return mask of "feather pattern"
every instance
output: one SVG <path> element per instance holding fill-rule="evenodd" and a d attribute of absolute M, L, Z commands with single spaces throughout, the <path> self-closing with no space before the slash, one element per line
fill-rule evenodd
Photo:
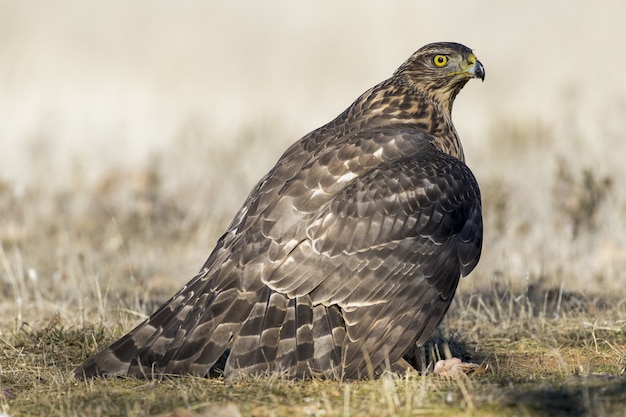
<path fill-rule="evenodd" d="M 419 49 L 388 79 L 364 93 L 336 119 L 300 139 L 284 153 L 272 170 L 256 185 L 196 277 L 138 327 L 75 369 L 77 378 L 120 375 L 147 377 L 161 373 L 207 375 L 222 371 L 227 378 L 264 374 L 292 377 L 361 378 L 381 373 L 388 364 L 402 364 L 402 355 L 416 343 L 423 344 L 439 324 L 450 305 L 460 277 L 469 274 L 479 261 L 482 243 L 481 197 L 477 182 L 464 161 L 462 147 L 451 119 L 452 102 L 470 77 L 484 78 L 484 69 L 468 47 L 452 43 L 436 43 Z M 441 68 L 433 64 L 435 55 L 447 55 L 449 64 Z"/>

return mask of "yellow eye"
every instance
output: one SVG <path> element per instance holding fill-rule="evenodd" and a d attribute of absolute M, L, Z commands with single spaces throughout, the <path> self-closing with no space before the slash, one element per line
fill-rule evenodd
<path fill-rule="evenodd" d="M 438 67 L 442 67 L 446 65 L 448 61 L 448 57 L 444 55 L 436 55 L 433 60 L 434 64 Z"/>

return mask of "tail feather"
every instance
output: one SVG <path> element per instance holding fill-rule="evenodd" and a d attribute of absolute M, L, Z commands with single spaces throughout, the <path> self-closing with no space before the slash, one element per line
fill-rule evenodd
<path fill-rule="evenodd" d="M 332 378 L 339 379 L 343 376 L 340 368 L 341 364 L 342 352 L 346 338 L 345 324 L 341 316 L 341 312 L 336 305 L 328 307 L 322 305 L 318 305 L 313 308 L 313 337 L 315 341 L 315 366 L 314 370 L 319 375 L 328 378 Z"/>
<path fill-rule="evenodd" d="M 207 344 L 203 337 L 208 336 L 214 344 L 227 346 L 229 337 L 224 344 L 224 331 L 218 331 L 217 327 L 225 322 L 236 321 L 235 316 L 230 320 L 223 320 L 227 316 L 232 316 L 232 307 L 237 306 L 239 311 L 245 311 L 245 306 L 250 303 L 246 298 L 240 299 L 234 288 L 218 292 L 209 288 L 210 282 L 204 274 L 200 274 L 146 320 L 120 339 L 82 364 L 74 370 L 75 376 L 80 379 L 121 375 L 144 377 L 156 373 L 199 373 L 190 370 L 190 365 L 194 363 L 202 351 L 199 347 L 205 347 Z M 221 354 L 225 348 L 217 355 L 209 355 L 202 367 L 209 369 Z M 212 356 L 218 356 L 213 361 Z"/>
<path fill-rule="evenodd" d="M 276 363 L 284 369 L 294 369 L 297 363 L 297 359 L 294 353 L 297 349 L 296 330 L 296 310 L 293 305 L 295 299 L 290 302 L 286 312 L 284 321 L 282 326 L 280 332 L 276 355 Z"/>
<path fill-rule="evenodd" d="M 336 306 L 313 305 L 310 296 L 289 298 L 262 285 L 254 291 L 241 291 L 236 288 L 230 288 L 218 292 L 197 287 L 198 282 L 192 282 L 150 317 L 125 336 L 78 367 L 74 372 L 78 379 L 109 376 L 126 375 L 143 378 L 159 374 L 181 374 L 208 375 L 224 355 L 228 355 L 222 370 L 227 379 L 239 376 L 270 373 L 294 378 L 304 378 L 312 376 L 338 377 L 336 368 L 341 362 L 345 331 L 340 309 Z"/>
<path fill-rule="evenodd" d="M 163 344 L 169 344 L 173 337 L 163 331 L 165 329 L 172 328 L 171 323 L 175 318 L 179 322 L 184 321 L 189 310 L 184 289 L 172 298 L 149 318 L 123 337 L 101 352 L 86 361 L 74 370 L 75 376 L 80 379 L 87 378 L 123 375 L 127 374 L 142 376 L 146 372 L 142 369 L 131 373 L 130 368 L 137 363 L 137 358 L 142 356 L 141 352 L 150 346 L 149 353 L 150 358 L 145 358 L 146 363 L 148 360 L 151 364 L 159 363 L 163 355 L 162 349 L 155 345 L 156 340 Z"/>
<path fill-rule="evenodd" d="M 238 335 L 234 338 L 230 353 L 226 364 L 225 375 L 235 377 L 241 374 L 261 374 L 267 372 L 276 355 L 276 332 L 280 323 L 284 320 L 286 308 L 286 297 L 280 294 L 271 292 L 266 286 L 259 295 L 256 303 L 241 327 Z"/>
<path fill-rule="evenodd" d="M 170 346 L 171 354 L 163 358 L 160 368 L 167 373 L 191 373 L 197 375 L 207 375 L 213 366 L 224 353 L 232 340 L 240 330 L 241 324 L 249 316 L 254 305 L 256 295 L 248 292 L 241 292 L 233 288 L 220 293 L 208 307 L 200 305 L 198 315 L 193 322 L 185 326 L 186 331 L 183 338 Z"/>
<path fill-rule="evenodd" d="M 295 335 L 297 348 L 294 352 L 296 362 L 295 371 L 297 375 L 308 375 L 310 372 L 310 367 L 313 366 L 314 350 L 314 340 L 312 332 L 312 326 L 313 316 L 311 303 L 307 296 L 306 302 L 299 302 L 303 298 L 295 298 L 293 302 L 295 310 L 295 322 L 296 330 Z"/>
<path fill-rule="evenodd" d="M 269 294 L 261 297 L 235 339 L 226 365 L 225 374 L 228 378 L 236 378 L 243 375 L 270 374 L 292 378 L 304 378 L 315 376 L 337 377 L 332 371 L 340 362 L 342 346 L 345 334 L 338 307 L 313 306 L 310 297 L 306 296 L 290 299 L 285 295 L 267 290 Z"/>
<path fill-rule="evenodd" d="M 222 372 L 228 379 L 257 374 L 270 374 L 296 378 L 316 376 L 338 379 L 353 379 L 366 377 L 385 369 L 389 362 L 401 357 L 416 339 L 403 336 L 407 330 L 401 323 L 411 322 L 419 343 L 436 327 L 448 307 L 451 298 L 438 300 L 437 291 L 424 282 L 424 288 L 415 288 L 415 294 L 408 292 L 396 295 L 405 304 L 410 298 L 415 304 L 411 310 L 415 316 L 400 315 L 391 319 L 394 306 L 389 303 L 344 310 L 335 305 L 314 304 L 310 295 L 291 298 L 260 283 L 253 288 L 241 289 L 234 283 L 217 290 L 213 279 L 193 281 L 148 319 L 122 338 L 84 363 L 75 370 L 76 377 L 82 379 L 104 376 L 128 375 L 138 377 L 149 377 L 155 374 L 189 374 L 205 376 L 214 371 Z"/>

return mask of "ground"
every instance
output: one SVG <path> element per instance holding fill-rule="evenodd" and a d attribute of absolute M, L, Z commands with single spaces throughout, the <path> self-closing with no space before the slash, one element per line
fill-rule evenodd
<path fill-rule="evenodd" d="M 527 293 L 494 292 L 483 294 L 457 296 L 445 330 L 415 356 L 438 358 L 451 354 L 481 365 L 473 374 L 444 377 L 435 375 L 427 370 L 418 375 L 396 376 L 388 375 L 376 380 L 344 383 L 318 380 L 296 382 L 267 378 L 251 378 L 228 383 L 219 378 L 178 377 L 147 381 L 132 379 L 98 380 L 86 383 L 74 381 L 69 375 L 73 366 L 118 335 L 121 329 L 106 323 L 86 326 L 66 325 L 60 316 L 53 316 L 35 327 L 23 322 L 17 329 L 5 329 L 0 340 L 1 395 L 0 406 L 9 415 L 76 416 L 80 415 L 179 416 L 211 415 L 220 409 L 224 416 L 249 415 L 379 416 L 443 415 L 598 416 L 623 415 L 623 403 L 626 399 L 626 337 L 622 321 L 613 318 L 626 316 L 625 306 L 607 299 L 590 299 L 579 295 L 553 292 L 558 301 L 547 297 L 543 303 Z M 126 312 L 119 312 L 120 317 L 135 319 Z"/>

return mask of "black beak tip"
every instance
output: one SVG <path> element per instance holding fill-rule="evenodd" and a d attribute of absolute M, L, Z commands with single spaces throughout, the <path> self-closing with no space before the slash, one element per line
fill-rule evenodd
<path fill-rule="evenodd" d="M 477 61 L 476 63 L 476 67 L 475 74 L 477 78 L 480 78 L 484 83 L 485 75 L 485 71 L 484 67 L 480 61 Z"/>

